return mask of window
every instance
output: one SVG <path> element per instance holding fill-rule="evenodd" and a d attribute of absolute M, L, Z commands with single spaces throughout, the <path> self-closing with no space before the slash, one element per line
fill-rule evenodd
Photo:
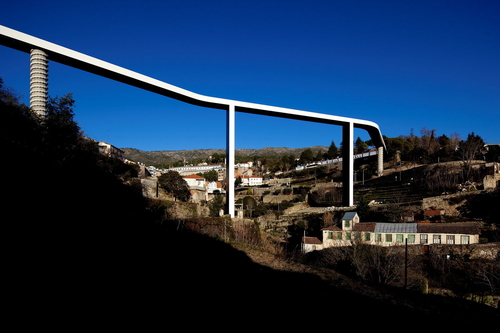
<path fill-rule="evenodd" d="M 344 220 L 344 227 L 346 228 L 350 228 L 350 220 Z"/>
<path fill-rule="evenodd" d="M 382 242 L 382 235 L 380 234 L 375 234 L 375 241 L 378 242 Z"/>
<path fill-rule="evenodd" d="M 441 235 L 434 235 L 433 238 L 433 243 L 436 244 L 441 244 Z"/>
<path fill-rule="evenodd" d="M 351 240 L 351 232 L 347 232 L 346 235 L 346 240 Z"/>
<path fill-rule="evenodd" d="M 428 242 L 428 235 L 426 234 L 421 234 L 420 237 L 420 243 L 423 244 L 427 244 Z"/>
<path fill-rule="evenodd" d="M 399 243 L 403 243 L 404 241 L 404 239 L 403 234 L 397 234 L 396 237 L 396 242 Z"/>
<path fill-rule="evenodd" d="M 455 244 L 455 235 L 447 235 L 446 238 L 446 243 L 449 244 Z"/>
<path fill-rule="evenodd" d="M 342 240 L 342 232 L 336 232 L 336 239 L 338 240 Z"/>
<path fill-rule="evenodd" d="M 366 241 L 370 241 L 371 239 L 371 233 L 369 232 L 365 232 L 364 235 L 364 240 Z"/>
<path fill-rule="evenodd" d="M 470 236 L 468 236 L 462 235 L 461 238 L 461 244 L 470 244 Z"/>
<path fill-rule="evenodd" d="M 414 234 L 410 234 L 407 239 L 408 241 L 408 243 L 413 244 L 415 243 L 415 236 Z"/>
<path fill-rule="evenodd" d="M 385 241 L 388 242 L 392 242 L 392 234 L 386 234 L 385 237 Z"/>
<path fill-rule="evenodd" d="M 333 239 L 333 232 L 332 231 L 328 231 L 328 237 L 326 238 L 330 239 Z"/>

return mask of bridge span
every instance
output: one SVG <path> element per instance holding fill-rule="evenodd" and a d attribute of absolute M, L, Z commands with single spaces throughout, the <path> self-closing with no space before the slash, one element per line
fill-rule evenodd
<path fill-rule="evenodd" d="M 47 62 L 50 60 L 95 74 L 191 104 L 209 108 L 221 109 L 226 110 L 226 145 L 227 179 L 234 179 L 235 149 L 235 112 L 240 112 L 342 126 L 343 152 L 343 183 L 343 206 L 353 206 L 353 128 L 365 129 L 378 150 L 379 161 L 378 174 L 382 175 L 382 158 L 385 145 L 381 132 L 377 124 L 370 121 L 266 105 L 226 99 L 201 95 L 98 59 L 64 47 L 0 25 L 0 44 L 17 50 L 31 54 L 31 83 L 30 98 L 31 108 L 36 112 L 44 113 L 44 101 L 47 97 Z M 228 214 L 234 217 L 234 182 L 227 181 L 227 192 Z"/>

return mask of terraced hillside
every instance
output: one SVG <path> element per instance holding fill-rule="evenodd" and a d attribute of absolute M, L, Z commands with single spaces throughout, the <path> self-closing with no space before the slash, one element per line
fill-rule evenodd
<path fill-rule="evenodd" d="M 441 193 L 431 193 L 425 185 L 425 177 L 429 177 L 429 170 L 433 169 L 434 165 L 423 165 L 421 166 L 409 167 L 402 170 L 398 169 L 388 169 L 384 170 L 384 176 L 378 178 L 374 178 L 364 182 L 364 185 L 358 181 L 354 188 L 354 193 L 355 201 L 363 196 L 370 201 L 373 200 L 384 203 L 406 203 L 419 201 L 426 197 L 437 195 Z"/>
<path fill-rule="evenodd" d="M 355 203 L 363 196 L 370 201 L 372 200 L 383 203 L 408 203 L 422 200 L 424 197 L 428 196 L 428 193 L 422 189 L 415 186 L 410 185 L 391 184 L 383 185 L 372 186 L 368 185 L 362 186 L 355 186 L 354 192 Z"/>

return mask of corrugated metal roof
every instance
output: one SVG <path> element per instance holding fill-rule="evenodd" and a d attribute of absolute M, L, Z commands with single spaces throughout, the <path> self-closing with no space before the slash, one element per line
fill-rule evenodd
<path fill-rule="evenodd" d="M 417 223 L 377 223 L 375 227 L 375 232 L 378 233 L 417 233 Z"/>

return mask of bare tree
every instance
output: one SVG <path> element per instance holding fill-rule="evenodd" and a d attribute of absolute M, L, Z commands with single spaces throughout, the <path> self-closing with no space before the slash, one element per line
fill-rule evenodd
<path fill-rule="evenodd" d="M 334 225 L 334 214 L 331 212 L 325 212 L 322 217 L 323 223 L 323 227 L 328 227 Z"/>
<path fill-rule="evenodd" d="M 365 280 L 382 285 L 391 285 L 404 286 L 404 274 L 405 264 L 404 249 L 395 246 L 387 247 L 368 245 L 360 242 L 354 246 L 353 257 L 352 256 L 353 263 L 356 269 L 357 275 Z"/>
<path fill-rule="evenodd" d="M 483 140 L 480 136 L 476 135 L 472 132 L 470 133 L 465 141 L 461 141 L 458 146 L 458 151 L 462 160 L 463 166 L 463 173 L 464 181 L 470 181 L 472 174 L 472 169 L 473 161 L 479 156 L 481 149 L 485 144 Z"/>
<path fill-rule="evenodd" d="M 376 246 L 367 244 L 361 241 L 361 234 L 356 232 L 353 236 L 353 242 L 350 260 L 355 268 L 357 275 L 364 280 L 383 285 L 388 285 L 400 287 L 407 286 L 411 288 L 420 285 L 422 278 L 418 272 L 420 271 L 419 258 L 416 252 L 418 249 L 414 247 L 396 246 Z M 404 252 L 408 249 L 408 253 Z"/>
<path fill-rule="evenodd" d="M 498 294 L 500 286 L 500 265 L 497 263 L 484 260 L 486 261 L 478 262 L 477 266 L 476 277 L 478 285 L 484 287 L 484 293 L 487 294 L 494 295 Z"/>
<path fill-rule="evenodd" d="M 427 151 L 430 156 L 435 155 L 439 150 L 440 146 L 437 140 L 435 135 L 436 131 L 435 129 L 429 130 L 428 129 L 424 127 L 421 131 L 422 136 L 421 139 L 420 143 L 421 147 L 422 148 Z"/>
<path fill-rule="evenodd" d="M 422 181 L 424 186 L 432 193 L 452 191 L 455 189 L 458 182 L 458 174 L 450 165 L 444 164 L 440 164 L 433 167 L 429 167 L 424 173 L 424 177 L 422 177 Z"/>

